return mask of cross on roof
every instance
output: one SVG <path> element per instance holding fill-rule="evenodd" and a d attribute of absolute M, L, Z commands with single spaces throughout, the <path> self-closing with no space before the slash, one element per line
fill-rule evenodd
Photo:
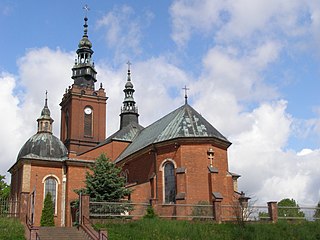
<path fill-rule="evenodd" d="M 188 100 L 187 91 L 191 89 L 187 88 L 186 84 L 184 88 L 181 89 L 185 90 L 185 104 L 187 104 L 187 98 Z"/>

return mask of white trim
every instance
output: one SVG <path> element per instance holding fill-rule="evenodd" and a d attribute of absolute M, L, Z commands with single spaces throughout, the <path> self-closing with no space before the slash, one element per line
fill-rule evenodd
<path fill-rule="evenodd" d="M 46 175 L 42 180 L 42 183 L 45 183 L 45 181 L 48 177 L 52 177 L 56 179 L 58 184 L 61 184 L 59 179 L 56 175 L 52 174 L 50 174 Z"/>
<path fill-rule="evenodd" d="M 176 163 L 173 159 L 169 158 L 166 159 L 160 164 L 159 171 L 162 171 L 163 173 L 164 165 L 168 162 L 169 162 L 173 163 L 175 170 L 177 168 L 177 164 Z"/>

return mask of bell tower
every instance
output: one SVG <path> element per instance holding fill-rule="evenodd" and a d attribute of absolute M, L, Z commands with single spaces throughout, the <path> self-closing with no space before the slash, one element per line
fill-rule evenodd
<path fill-rule="evenodd" d="M 101 83 L 99 89 L 95 89 L 96 77 L 97 73 L 92 58 L 93 53 L 92 44 L 88 37 L 88 19 L 86 15 L 84 19 L 84 34 L 78 45 L 77 54 L 74 65 L 72 69 L 72 74 L 73 84 L 66 90 L 64 95 L 60 104 L 61 108 L 61 126 L 60 137 L 67 148 L 70 154 L 79 154 L 92 148 L 105 139 L 106 129 L 106 93 Z"/>

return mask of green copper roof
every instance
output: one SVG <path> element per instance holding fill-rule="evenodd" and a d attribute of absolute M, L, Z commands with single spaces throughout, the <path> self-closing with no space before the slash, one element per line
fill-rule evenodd
<path fill-rule="evenodd" d="M 117 159 L 116 162 L 119 162 L 128 156 L 152 144 L 178 138 L 192 138 L 211 137 L 219 139 L 225 142 L 229 142 L 228 140 L 195 110 L 189 105 L 185 104 L 142 130 L 139 134 L 134 140 Z"/>

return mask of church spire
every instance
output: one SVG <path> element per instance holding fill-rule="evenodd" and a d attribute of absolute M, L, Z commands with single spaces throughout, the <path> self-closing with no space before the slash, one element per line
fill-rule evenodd
<path fill-rule="evenodd" d="M 131 81 L 131 72 L 130 68 L 131 64 L 128 60 L 127 64 L 128 66 L 127 77 L 127 81 L 125 85 L 125 89 L 122 91 L 126 94 L 125 95 L 122 108 L 121 107 L 121 111 L 120 118 L 121 116 L 120 123 L 120 129 L 121 129 L 129 124 L 129 123 L 134 122 L 138 123 L 138 118 L 139 114 L 138 113 L 138 109 L 136 105 L 136 103 L 133 97 L 133 93 L 135 92 L 133 85 Z"/>
<path fill-rule="evenodd" d="M 81 87 L 94 89 L 94 84 L 97 80 L 96 81 L 96 76 L 97 72 L 95 71 L 94 64 L 92 60 L 92 56 L 94 52 L 92 49 L 92 44 L 88 37 L 88 22 L 87 11 L 89 11 L 89 9 L 87 5 L 85 5 L 84 9 L 86 12 L 84 19 L 84 33 L 82 38 L 79 42 L 77 52 L 76 50 L 77 55 L 74 66 L 72 69 L 72 79 L 74 79 L 74 84 L 79 86 Z"/>
<path fill-rule="evenodd" d="M 46 91 L 45 105 L 44 106 L 41 112 L 41 116 L 37 119 L 38 123 L 38 133 L 43 132 L 52 133 L 52 124 L 54 120 L 51 118 L 50 114 L 50 110 L 49 110 L 47 102 L 48 102 L 47 96 L 48 92 Z"/>

